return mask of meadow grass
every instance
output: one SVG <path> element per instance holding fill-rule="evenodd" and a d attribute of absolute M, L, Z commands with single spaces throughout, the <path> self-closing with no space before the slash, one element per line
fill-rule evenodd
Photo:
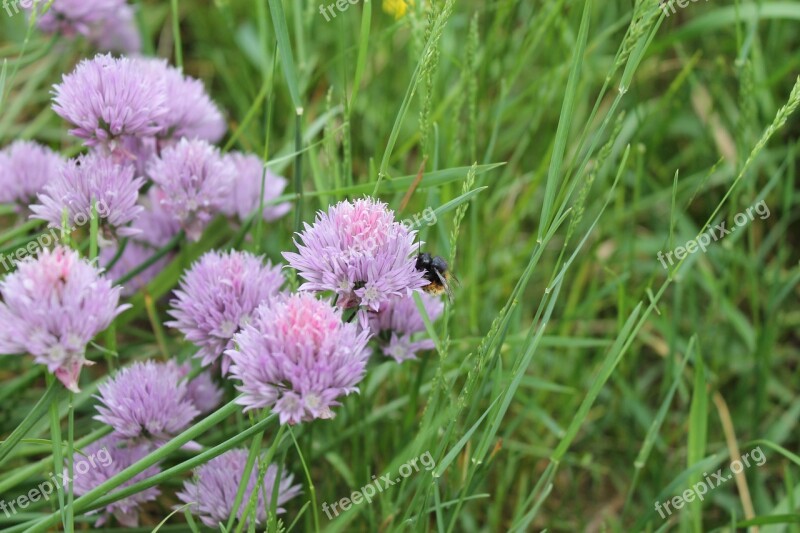
<path fill-rule="evenodd" d="M 401 366 L 374 356 L 360 393 L 346 398 L 334 418 L 280 429 L 274 416 L 243 416 L 231 386 L 225 405 L 98 489 L 74 499 L 68 491 L 0 521 L 5 531 L 87 528 L 87 512 L 148 486 L 160 485 L 162 497 L 144 508 L 142 532 L 200 530 L 173 496 L 194 467 L 235 446 L 266 450 L 303 483 L 303 492 L 266 529 L 302 531 L 686 531 L 721 530 L 800 531 L 800 416 L 797 284 L 800 279 L 796 178 L 800 3 L 776 1 L 696 2 L 666 18 L 656 1 L 420 1 L 397 21 L 372 0 L 362 0 L 326 22 L 315 0 L 196 1 L 137 2 L 146 53 L 163 57 L 203 80 L 230 122 L 224 146 L 262 155 L 272 170 L 291 178 L 283 201 L 293 201 L 293 214 L 273 223 L 252 222 L 239 228 L 218 219 L 197 243 L 180 242 L 177 256 L 88 351 L 98 365 L 85 370 L 80 393 L 71 395 L 25 357 L 0 358 L 0 499 L 11 500 L 41 483 L 70 454 L 108 432 L 94 420 L 97 386 L 111 371 L 137 359 L 190 356 L 194 348 L 174 331 L 163 328 L 167 298 L 190 263 L 210 249 L 250 249 L 281 263 L 280 251 L 293 250 L 292 234 L 317 211 L 345 198 L 375 194 L 399 210 L 410 187 L 419 182 L 398 219 L 433 208 L 439 223 L 420 229 L 425 250 L 448 258 L 460 284 L 440 321 L 425 323 L 437 349 Z M 81 148 L 50 108 L 50 88 L 76 61 L 93 53 L 86 43 L 42 36 L 20 16 L 1 16 L 0 71 L 0 144 L 35 138 L 74 156 Z M 662 519 L 654 505 L 677 496 L 757 446 L 767 459 Z M 319 506 L 342 498 L 429 451 L 436 463 L 330 520 Z M 673 251 L 723 222 L 736 231 L 664 268 L 656 255 Z M 6 209 L 0 246 L 12 250 L 34 234 Z M 158 461 L 163 473 L 119 492 L 110 491 Z M 770 213 L 738 227 L 735 217 L 762 201 Z M 74 235 L 96 254 L 96 227 Z M 192 439 L 204 446 L 199 455 L 180 448 Z M 230 521 L 228 532 L 245 527 Z"/>

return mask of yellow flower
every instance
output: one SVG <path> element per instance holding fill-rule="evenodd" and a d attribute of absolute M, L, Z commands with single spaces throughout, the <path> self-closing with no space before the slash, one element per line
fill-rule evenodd
<path fill-rule="evenodd" d="M 413 0 L 383 0 L 382 6 L 384 11 L 399 20 L 401 18 L 405 15 L 409 6 L 413 6 Z"/>

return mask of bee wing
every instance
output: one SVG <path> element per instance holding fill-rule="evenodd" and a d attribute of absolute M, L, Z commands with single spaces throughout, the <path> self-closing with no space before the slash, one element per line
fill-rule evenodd
<path fill-rule="evenodd" d="M 461 284 L 457 277 L 452 274 L 448 271 L 446 274 L 448 281 L 452 283 L 455 287 L 460 288 Z"/>
<path fill-rule="evenodd" d="M 452 303 L 454 299 L 452 288 L 448 280 L 453 277 L 447 274 L 443 275 L 442 273 L 435 269 L 433 269 L 436 275 L 443 287 L 448 297 L 449 302 Z"/>

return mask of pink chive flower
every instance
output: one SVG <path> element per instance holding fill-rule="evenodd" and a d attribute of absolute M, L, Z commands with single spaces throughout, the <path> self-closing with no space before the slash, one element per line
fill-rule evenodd
<path fill-rule="evenodd" d="M 255 524 L 265 524 L 272 499 L 272 493 L 279 467 L 273 464 L 267 467 L 263 476 L 259 476 L 259 460 L 252 468 L 246 490 L 239 509 L 234 511 L 235 496 L 244 473 L 249 451 L 245 449 L 233 449 L 218 456 L 196 469 L 192 481 L 185 480 L 183 490 L 176 494 L 181 501 L 191 505 L 190 509 L 207 527 L 217 527 L 219 523 L 225 523 L 235 511 L 237 519 L 242 518 L 253 490 L 258 490 L 255 518 Z M 277 505 L 277 513 L 286 512 L 281 506 L 299 494 L 301 485 L 292 485 L 293 475 L 282 472 L 278 486 Z"/>
<path fill-rule="evenodd" d="M 61 227 L 63 212 L 67 211 L 68 225 L 73 227 L 87 224 L 91 216 L 93 202 L 96 202 L 97 213 L 104 238 L 112 242 L 116 235 L 123 236 L 136 235 L 140 231 L 129 226 L 144 209 L 137 203 L 139 196 L 139 190 L 144 184 L 144 179 L 134 176 L 134 166 L 117 164 L 110 156 L 96 153 L 91 153 L 70 161 L 62 167 L 62 171 L 49 183 L 45 186 L 45 192 L 39 195 L 40 204 L 31 205 L 32 217 L 48 221 L 51 227 Z"/>
<path fill-rule="evenodd" d="M 70 391 L 79 392 L 78 379 L 82 366 L 91 364 L 85 357 L 86 345 L 99 333 L 107 328 L 115 317 L 130 306 L 119 306 L 120 288 L 114 286 L 90 263 L 81 259 L 76 252 L 58 245 L 54 250 L 42 249 L 36 258 L 28 257 L 17 264 L 18 269 L 0 281 L 0 294 L 3 300 L 0 304 L 0 353 L 31 353 L 37 363 L 44 364 Z"/>
<path fill-rule="evenodd" d="M 0 203 L 15 203 L 22 209 L 27 209 L 29 205 L 35 201 L 38 194 L 44 191 L 45 186 L 49 183 L 59 174 L 64 163 L 64 159 L 58 154 L 47 147 L 32 141 L 20 141 L 14 142 L 0 152 Z"/>
<path fill-rule="evenodd" d="M 232 338 L 241 327 L 249 322 L 254 312 L 259 305 L 275 296 L 279 292 L 284 280 L 280 269 L 247 252 L 234 251 L 223 253 L 211 251 L 202 256 L 184 276 L 171 304 L 172 308 L 168 313 L 176 319 L 165 324 L 182 332 L 189 341 L 201 347 L 196 356 L 201 359 L 203 365 L 209 365 L 217 361 L 224 351 L 232 347 Z M 229 361 L 227 357 L 222 360 L 223 374 L 228 371 Z"/>
<path fill-rule="evenodd" d="M 240 221 L 244 221 L 257 210 L 260 204 L 259 198 L 264 170 L 264 166 L 260 158 L 254 155 L 237 152 L 232 152 L 226 156 L 233 165 L 236 171 L 236 179 L 225 209 L 225 213 L 231 216 L 237 216 Z M 269 221 L 275 220 L 285 215 L 291 208 L 290 203 L 282 203 L 275 205 L 266 205 L 271 201 L 279 197 L 287 185 L 287 180 L 267 170 L 265 178 L 263 199 L 264 205 L 262 216 L 264 220 Z"/>
<path fill-rule="evenodd" d="M 61 83 L 54 86 L 54 111 L 63 118 L 74 125 L 70 133 L 84 140 L 84 144 L 91 146 L 101 145 L 113 152 L 119 147 L 119 139 L 126 136 L 154 136 L 160 129 L 160 125 L 167 110 L 165 103 L 166 94 L 163 81 L 144 76 L 138 63 L 125 57 L 115 58 L 108 54 L 81 61 L 71 73 L 64 75 Z"/>
<path fill-rule="evenodd" d="M 394 298 L 407 296 L 428 283 L 423 277 L 423 273 L 415 269 L 415 257 L 417 252 L 416 233 L 396 221 L 393 212 L 382 202 L 368 198 L 343 202 L 329 208 L 327 213 L 319 212 L 313 225 L 305 224 L 304 231 L 299 234 L 301 243 L 296 242 L 298 253 L 284 252 L 287 262 L 307 281 L 299 288 L 310 291 L 334 291 L 338 297 L 337 304 L 343 307 L 363 306 L 375 312 Z"/>
<path fill-rule="evenodd" d="M 75 496 L 82 496 L 146 456 L 151 448 L 145 444 L 134 444 L 121 441 L 117 435 L 113 434 L 83 448 L 84 455 L 76 452 L 73 457 L 73 488 Z M 112 515 L 124 526 L 131 528 L 137 527 L 139 522 L 139 509 L 142 504 L 156 499 L 160 492 L 157 487 L 151 487 L 110 504 L 104 509 L 90 512 L 101 514 L 94 526 L 98 527 L 103 526 Z M 110 492 L 112 494 L 135 483 L 154 476 L 160 473 L 160 468 L 154 464 Z M 65 468 L 64 489 L 67 490 L 67 471 Z"/>
<path fill-rule="evenodd" d="M 187 393 L 188 387 L 182 371 L 175 363 L 159 363 L 152 361 L 134 363 L 130 366 L 122 369 L 111 378 L 98 386 L 100 394 L 96 398 L 102 403 L 97 408 L 98 414 L 95 419 L 111 426 L 120 436 L 130 439 L 141 439 L 159 442 L 167 440 L 184 430 L 200 412 Z"/>
<path fill-rule="evenodd" d="M 224 206 L 235 178 L 233 167 L 222 158 L 218 149 L 202 140 L 188 140 L 183 138 L 176 145 L 164 149 L 160 157 L 152 159 L 148 167 L 148 174 L 164 194 L 160 203 L 181 225 L 191 240 L 198 240 L 206 226 L 215 215 L 220 212 Z"/>
<path fill-rule="evenodd" d="M 357 385 L 363 378 L 370 351 L 367 347 L 369 331 L 358 332 L 356 324 L 342 322 L 340 309 L 332 307 L 328 301 L 318 300 L 308 292 L 277 297 L 259 307 L 253 321 L 234 337 L 235 348 L 226 351 L 233 361 L 230 371 L 232 377 L 242 383 L 237 387 L 243 394 L 238 401 L 246 409 L 270 408 L 280 416 L 280 422 L 293 424 L 318 418 L 331 418 L 335 415 L 330 408 L 339 405 L 336 398 L 358 391 Z"/>
<path fill-rule="evenodd" d="M 178 140 L 184 137 L 191 139 L 202 139 L 214 144 L 221 139 L 227 128 L 221 112 L 208 95 L 202 81 L 183 74 L 181 70 L 167 64 L 165 59 L 143 59 L 136 60 L 148 77 L 163 80 L 166 97 L 165 105 L 167 110 L 161 119 L 160 130 L 157 135 L 160 139 L 171 140 Z"/>
<path fill-rule="evenodd" d="M 404 360 L 416 359 L 416 352 L 433 349 L 435 344 L 429 339 L 414 341 L 411 336 L 425 331 L 425 326 L 413 297 L 405 297 L 391 302 L 376 313 L 369 313 L 369 327 L 373 336 L 378 339 L 382 352 L 401 364 Z M 444 310 L 444 305 L 440 298 L 426 293 L 420 293 L 422 300 L 429 318 L 432 322 L 438 319 Z"/>

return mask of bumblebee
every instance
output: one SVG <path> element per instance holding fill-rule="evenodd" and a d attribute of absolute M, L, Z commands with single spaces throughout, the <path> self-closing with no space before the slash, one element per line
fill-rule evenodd
<path fill-rule="evenodd" d="M 422 288 L 425 292 L 435 295 L 446 293 L 450 301 L 454 300 L 450 280 L 458 282 L 449 272 L 447 263 L 441 256 L 432 256 L 428 253 L 420 253 L 417 257 L 415 267 L 419 271 L 424 272 L 424 278 L 430 283 Z"/>

